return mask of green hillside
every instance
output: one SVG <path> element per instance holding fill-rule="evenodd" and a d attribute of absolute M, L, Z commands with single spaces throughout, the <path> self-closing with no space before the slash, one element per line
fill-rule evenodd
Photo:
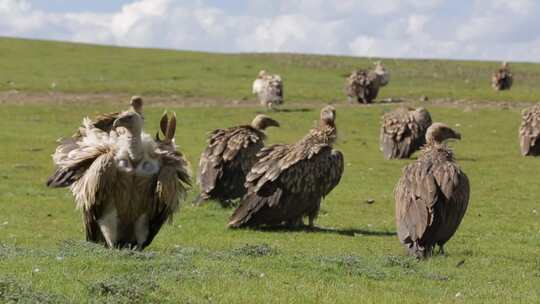
<path fill-rule="evenodd" d="M 371 67 L 371 59 L 348 57 L 280 54 L 234 54 L 228 55 L 166 50 L 124 48 L 1 38 L 0 43 L 0 91 L 13 89 L 29 91 L 104 92 L 150 95 L 178 95 L 184 97 L 201 97 L 235 99 L 251 98 L 250 85 L 258 71 L 263 68 L 282 75 L 285 82 L 286 98 L 289 102 L 343 100 L 344 76 L 357 67 Z M 515 85 L 510 92 L 494 92 L 489 85 L 492 72 L 500 63 L 487 62 L 424 60 L 397 60 L 387 59 L 383 61 L 392 74 L 391 84 L 382 90 L 380 98 L 407 98 L 416 99 L 422 96 L 436 98 L 469 99 L 473 100 L 538 101 L 540 94 L 540 64 L 520 63 L 511 64 L 515 77 Z"/>
<path fill-rule="evenodd" d="M 295 55 L 224 55 L 187 52 L 120 48 L 9 39 L 0 39 L 0 91 L 28 91 L 32 94 L 0 93 L 0 265 L 0 303 L 395 303 L 537 303 L 540 298 L 540 178 L 540 158 L 520 156 L 517 134 L 520 122 L 520 107 L 501 107 L 497 102 L 488 107 L 424 103 L 435 121 L 445 122 L 463 135 L 462 141 L 451 143 L 457 161 L 471 182 L 471 198 L 467 212 L 455 236 L 445 245 L 446 255 L 420 261 L 406 256 L 395 234 L 393 189 L 404 167 L 415 159 L 384 161 L 378 142 L 381 115 L 399 104 L 344 106 L 343 75 L 355 67 L 371 65 L 368 59 Z M 44 183 L 53 170 L 51 156 L 57 144 L 56 138 L 72 135 L 84 116 L 126 108 L 124 97 L 140 93 L 152 103 L 144 109 L 146 132 L 156 134 L 164 107 L 178 114 L 176 142 L 195 172 L 210 130 L 247 123 L 261 111 L 280 121 L 280 128 L 269 128 L 267 144 L 292 143 L 303 137 L 318 119 L 321 103 L 336 99 L 338 138 L 335 148 L 343 152 L 346 167 L 340 183 L 323 201 L 315 230 L 249 229 L 230 230 L 225 227 L 232 210 L 211 202 L 198 207 L 190 204 L 199 192 L 196 185 L 170 225 L 165 225 L 151 245 L 142 252 L 110 250 L 85 242 L 80 214 L 68 189 L 48 189 Z M 499 63 L 442 61 L 385 60 L 392 73 L 391 84 L 383 89 L 381 98 L 406 97 L 416 100 L 421 96 L 475 100 L 537 101 L 540 72 L 539 64 L 514 64 L 515 86 L 510 92 L 494 93 L 489 85 L 490 73 Z M 280 73 L 285 77 L 287 101 L 284 111 L 268 112 L 251 102 L 250 84 L 261 67 Z M 199 100 L 213 100 L 213 108 L 204 103 L 153 102 L 172 95 Z M 111 94 L 111 98 L 90 102 L 94 92 Z M 233 107 L 224 105 L 241 98 L 250 99 Z M 56 102 L 57 95 L 67 95 L 70 102 Z M 2 103 L 7 96 L 17 96 L 13 102 Z M 38 102 L 24 102 L 39 95 Z M 53 90 L 71 94 L 48 94 Z"/>

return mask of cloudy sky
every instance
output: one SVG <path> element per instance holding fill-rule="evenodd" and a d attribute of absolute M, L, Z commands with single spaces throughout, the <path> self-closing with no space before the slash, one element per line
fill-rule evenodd
<path fill-rule="evenodd" d="M 129 46 L 166 48 L 220 52 L 292 52 L 380 57 L 476 59 L 487 60 L 540 61 L 540 1 L 532 0 L 266 0 L 101 0 L 0 0 L 0 36 L 37 38 Z"/>

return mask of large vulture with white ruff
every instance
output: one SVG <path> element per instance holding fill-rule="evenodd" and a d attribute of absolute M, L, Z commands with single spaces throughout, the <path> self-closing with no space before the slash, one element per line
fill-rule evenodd
<path fill-rule="evenodd" d="M 510 70 L 509 66 L 507 62 L 503 62 L 500 68 L 495 71 L 492 76 L 492 86 L 496 91 L 508 90 L 510 89 L 513 83 L 513 76 Z"/>
<path fill-rule="evenodd" d="M 261 70 L 253 83 L 252 88 L 252 93 L 257 95 L 261 105 L 265 106 L 269 109 L 274 109 L 274 106 L 283 104 L 283 83 L 282 79 L 280 75 L 272 75 L 268 73 L 264 70 Z"/>
<path fill-rule="evenodd" d="M 197 204 L 205 200 L 213 199 L 219 201 L 222 206 L 230 206 L 230 200 L 236 199 L 241 197 L 247 192 L 244 185 L 246 176 L 257 159 L 256 155 L 264 146 L 264 141 L 266 137 L 264 132 L 266 128 L 272 126 L 279 127 L 279 123 L 266 115 L 257 115 L 250 125 L 245 125 L 224 129 L 217 129 L 211 133 L 208 141 L 208 145 L 200 157 L 198 180 L 201 192 L 197 201 Z"/>
<path fill-rule="evenodd" d="M 246 178 L 247 193 L 242 199 L 239 206 L 230 218 L 229 227 L 235 228 L 242 227 L 271 226 L 283 225 L 290 226 L 298 226 L 303 225 L 303 217 L 308 216 L 310 228 L 314 226 L 314 220 L 318 215 L 321 201 L 339 182 L 343 172 L 344 164 L 342 152 L 333 149 L 333 144 L 338 136 L 335 123 L 336 115 L 335 109 L 331 106 L 327 106 L 321 110 L 319 127 L 311 130 L 304 138 L 292 145 L 279 144 L 263 148 L 257 155 L 259 159 Z"/>
<path fill-rule="evenodd" d="M 408 158 L 416 151 L 425 144 L 425 134 L 432 121 L 430 114 L 426 109 L 422 108 L 413 109 L 401 107 L 393 111 L 387 113 L 383 116 L 383 120 L 380 132 L 380 149 L 383 153 L 385 159 L 397 159 Z"/>
<path fill-rule="evenodd" d="M 379 61 L 375 63 L 375 70 L 366 70 L 362 69 L 352 72 L 346 80 L 346 94 L 347 94 L 349 103 L 353 103 L 355 99 L 360 103 L 365 103 L 363 104 L 371 103 L 377 96 L 380 88 L 387 85 L 390 79 L 390 74 L 384 67 L 382 63 Z"/>
<path fill-rule="evenodd" d="M 460 139 L 461 135 L 444 124 L 434 123 L 428 129 L 426 136 L 427 143 L 422 150 L 422 154 L 417 161 L 404 168 L 403 173 L 394 190 L 395 200 L 396 224 L 399 239 L 410 255 L 420 258 L 424 258 L 432 255 L 435 245 L 439 245 L 440 253 L 444 254 L 444 245 L 453 235 L 459 226 L 468 206 L 470 189 L 468 178 L 455 162 L 453 152 L 446 146 L 445 141 L 449 139 Z"/>
<path fill-rule="evenodd" d="M 189 165 L 181 153 L 176 150 L 174 142 L 176 119 L 174 114 L 170 120 L 165 113 L 161 121 L 161 130 L 164 134 L 164 139 L 153 139 L 142 131 L 143 121 L 142 115 L 133 109 L 116 114 L 109 133 L 98 127 L 96 123 L 86 118 L 77 136 L 61 140 L 53 156 L 53 161 L 57 168 L 47 182 L 48 187 L 69 187 L 75 198 L 77 208 L 82 211 L 87 241 L 101 243 L 110 248 L 129 248 L 141 250 L 150 244 L 164 223 L 170 220 L 184 198 L 190 185 Z"/>
<path fill-rule="evenodd" d="M 521 151 L 522 155 L 527 156 L 536 156 L 540 155 L 540 104 L 537 104 L 522 111 L 522 120 L 519 132 L 520 143 Z"/>

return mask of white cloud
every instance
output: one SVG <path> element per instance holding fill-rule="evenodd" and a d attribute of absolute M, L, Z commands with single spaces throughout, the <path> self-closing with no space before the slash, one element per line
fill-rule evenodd
<path fill-rule="evenodd" d="M 540 13 L 540 6 L 535 0 L 458 0 L 454 1 L 432 0 L 346 0 L 335 2 L 320 0 L 274 0 L 270 6 L 266 0 L 240 0 L 218 6 L 208 4 L 205 0 L 192 1 L 156 0 L 136 0 L 115 11 L 103 12 L 93 12 L 90 8 L 69 13 L 39 10 L 33 7 L 31 0 L 0 0 L 0 35 L 88 42 L 131 46 L 172 48 L 227 52 L 292 52 L 346 54 L 379 57 L 420 57 L 525 60 L 540 61 L 539 45 L 540 33 L 531 29 L 540 28 L 540 21 L 536 18 Z"/>

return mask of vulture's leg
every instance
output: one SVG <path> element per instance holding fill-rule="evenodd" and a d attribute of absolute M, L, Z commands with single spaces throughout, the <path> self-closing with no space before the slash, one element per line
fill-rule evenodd
<path fill-rule="evenodd" d="M 314 223 L 315 217 L 310 215 L 308 218 L 308 226 L 311 230 L 312 229 L 315 227 Z"/>
<path fill-rule="evenodd" d="M 289 228 L 299 228 L 305 225 L 304 224 L 302 217 L 301 217 L 288 221 L 286 223 Z"/>
<path fill-rule="evenodd" d="M 350 96 L 348 96 L 348 102 L 349 104 L 353 104 L 354 102 L 354 98 Z"/>
<path fill-rule="evenodd" d="M 136 221 L 134 225 L 135 235 L 135 237 L 137 241 L 137 245 L 133 247 L 140 248 L 142 251 L 143 244 L 145 244 L 147 239 L 148 239 L 149 229 L 149 220 L 147 214 L 145 213 L 140 216 Z"/>
<path fill-rule="evenodd" d="M 438 253 L 443 256 L 445 256 L 444 244 L 443 246 L 443 244 L 439 244 L 439 251 Z"/>
<path fill-rule="evenodd" d="M 105 209 L 103 216 L 98 220 L 98 224 L 109 248 L 117 248 L 118 237 L 119 237 L 118 233 L 118 229 L 119 221 L 117 209 L 114 206 L 110 205 Z"/>
<path fill-rule="evenodd" d="M 200 206 L 201 204 L 207 200 L 208 200 L 208 196 L 206 194 L 200 193 L 195 199 L 192 203 L 196 206 Z"/>

